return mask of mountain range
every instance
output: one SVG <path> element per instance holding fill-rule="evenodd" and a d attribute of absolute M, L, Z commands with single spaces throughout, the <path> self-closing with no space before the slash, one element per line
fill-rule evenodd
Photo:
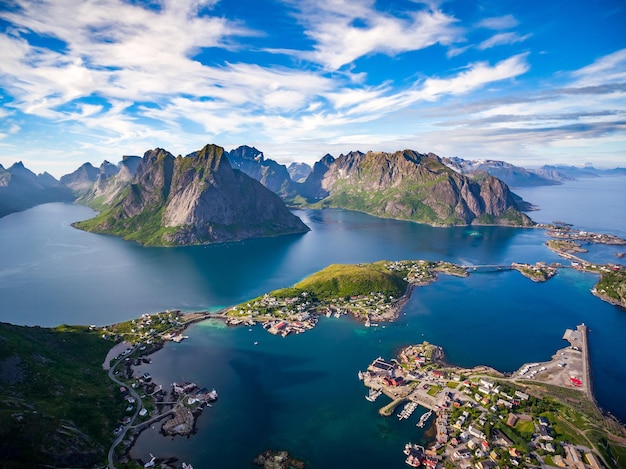
<path fill-rule="evenodd" d="M 150 150 L 143 156 L 126 156 L 116 165 L 105 160 L 98 168 L 87 162 L 58 181 L 47 173 L 36 175 L 18 162 L 7 170 L 0 166 L 0 216 L 46 202 L 75 200 L 102 212 L 96 218 L 75 225 L 83 229 L 118 235 L 147 244 L 168 245 L 208 243 L 307 231 L 307 227 L 287 210 L 285 202 L 293 207 L 308 208 L 335 207 L 362 211 L 378 216 L 409 220 L 436 225 L 479 224 L 502 224 L 527 226 L 533 223 L 523 212 L 531 207 L 508 189 L 514 187 L 557 184 L 576 178 L 626 174 L 626 169 L 602 170 L 591 167 L 545 166 L 538 169 L 526 169 L 503 161 L 448 158 L 406 150 L 391 153 L 354 151 L 336 158 L 328 153 L 312 166 L 302 163 L 293 163 L 288 167 L 264 156 L 260 150 L 246 145 L 227 151 L 215 145 L 207 145 L 202 149 L 177 158 L 163 149 Z"/>
<path fill-rule="evenodd" d="M 49 202 L 69 202 L 74 199 L 72 191 L 47 172 L 37 175 L 25 167 L 22 162 L 17 162 L 7 169 L 0 165 L 0 218 L 10 213 L 27 209 L 36 205 Z"/>

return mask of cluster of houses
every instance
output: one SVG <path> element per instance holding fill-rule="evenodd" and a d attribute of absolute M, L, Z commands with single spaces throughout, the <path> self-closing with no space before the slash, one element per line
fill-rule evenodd
<path fill-rule="evenodd" d="M 442 349 L 426 343 L 407 347 L 400 351 L 397 360 L 386 361 L 379 357 L 371 363 L 366 373 L 361 373 L 365 384 L 372 389 L 378 389 L 398 403 L 403 399 L 415 402 L 436 412 L 437 417 L 434 423 L 436 434 L 435 440 L 425 453 L 432 467 L 449 467 L 487 469 L 498 467 L 540 467 L 543 457 L 548 456 L 556 463 L 564 460 L 563 467 L 596 468 L 602 467 L 595 456 L 589 451 L 586 465 L 579 456 L 577 466 L 557 455 L 563 450 L 555 443 L 550 422 L 546 417 L 533 415 L 530 396 L 519 389 L 468 370 L 449 370 L 438 368 L 433 357 L 443 356 Z M 411 464 L 412 466 L 416 458 L 410 458 Z"/>
<path fill-rule="evenodd" d="M 278 297 L 268 294 L 250 302 L 233 307 L 228 311 L 226 323 L 230 325 L 253 325 L 260 321 L 266 330 L 272 334 L 285 336 L 291 333 L 300 333 L 312 328 L 316 325 L 320 315 L 339 317 L 343 315 L 350 314 L 366 321 L 366 326 L 375 325 L 370 322 L 370 318 L 377 318 L 392 311 L 396 307 L 397 299 L 379 292 L 371 292 L 370 294 L 347 297 L 339 297 L 321 301 L 313 299 L 312 295 L 305 291 L 294 297 Z"/>
<path fill-rule="evenodd" d="M 466 276 L 468 272 L 464 268 L 449 262 L 443 261 L 409 260 L 388 262 L 384 265 L 388 270 L 402 273 L 405 281 L 413 285 L 421 286 L 429 284 L 436 280 L 435 271 L 444 272 L 449 274 Z"/>

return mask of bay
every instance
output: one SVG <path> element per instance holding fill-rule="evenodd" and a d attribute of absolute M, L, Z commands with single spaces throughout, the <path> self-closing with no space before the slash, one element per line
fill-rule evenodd
<path fill-rule="evenodd" d="M 621 403 L 626 374 L 622 336 L 626 326 L 626 312 L 593 297 L 589 292 L 597 277 L 565 269 L 546 284 L 534 284 L 516 272 L 476 273 L 465 279 L 443 277 L 434 284 L 417 290 L 400 318 L 394 323 L 371 329 L 349 319 L 322 318 L 317 328 L 304 334 L 280 339 L 258 328 L 230 328 L 211 320 L 194 325 L 186 333 L 191 338 L 179 344 L 168 343 L 144 369 L 162 384 L 188 379 L 218 390 L 221 398 L 198 419 L 198 433 L 189 439 L 166 439 L 151 429 L 141 434 L 132 454 L 147 460 L 150 452 L 161 457 L 177 455 L 197 467 L 248 467 L 257 452 L 267 448 L 286 449 L 311 463 L 311 467 L 403 467 L 402 445 L 425 437 L 414 425 L 422 409 L 410 423 L 377 416 L 382 398 L 373 405 L 364 399 L 366 391 L 355 375 L 378 355 L 390 358 L 401 346 L 425 340 L 444 346 L 449 361 L 462 366 L 487 365 L 510 372 L 525 362 L 545 360 L 566 344 L 561 338 L 564 330 L 584 321 L 590 328 L 591 356 L 595 391 L 600 405 L 626 421 L 626 411 Z M 307 234 L 217 245 L 176 248 L 148 248 L 107 236 L 73 230 L 70 223 L 93 216 L 92 210 L 78 205 L 48 204 L 0 218 L 0 320 L 20 324 L 51 326 L 63 323 L 104 325 L 167 309 L 216 310 L 293 283 L 331 263 L 350 263 L 405 259 L 442 259 L 468 265 L 561 260 L 544 246 L 545 236 L 542 230 L 498 227 L 436 228 L 340 210 L 296 211 L 313 230 Z M 523 196 L 537 205 L 559 202 L 585 221 L 585 213 L 572 210 L 567 185 L 550 187 L 545 200 Z M 604 182 L 594 179 L 596 203 L 587 200 L 586 210 L 595 210 L 611 194 L 602 192 Z M 615 248 L 593 246 L 587 257 L 615 261 Z M 626 228 L 618 213 L 600 229 L 618 233 Z M 577 223 L 566 215 L 553 217 Z"/>
<path fill-rule="evenodd" d="M 539 210 L 528 213 L 534 221 L 545 223 L 550 223 L 556 220 L 574 224 L 577 229 L 609 233 L 626 238 L 626 176 L 606 176 L 608 177 L 584 178 L 565 182 L 561 185 L 518 188 L 513 190 L 525 200 L 537 206 Z"/>

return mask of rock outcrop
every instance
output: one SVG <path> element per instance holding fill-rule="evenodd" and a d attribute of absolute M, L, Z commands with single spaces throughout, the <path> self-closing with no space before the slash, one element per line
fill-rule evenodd
<path fill-rule="evenodd" d="M 131 183 L 120 195 L 117 201 L 94 219 L 79 223 L 75 226 L 86 230 L 117 235 L 149 245 L 183 245 L 230 241 L 252 238 L 304 232 L 309 229 L 301 220 L 290 212 L 279 197 L 256 180 L 231 167 L 222 148 L 214 145 L 207 145 L 201 150 L 185 157 L 175 157 L 165 150 L 159 148 L 146 152 Z"/>

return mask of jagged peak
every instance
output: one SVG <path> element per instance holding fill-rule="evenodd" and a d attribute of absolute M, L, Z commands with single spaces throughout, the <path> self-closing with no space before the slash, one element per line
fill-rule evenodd
<path fill-rule="evenodd" d="M 229 153 L 230 156 L 250 160 L 254 160 L 258 161 L 262 163 L 264 160 L 264 156 L 263 152 L 254 147 L 251 147 L 247 145 L 242 145 L 232 150 Z"/>
<path fill-rule="evenodd" d="M 143 161 L 154 162 L 159 161 L 163 159 L 169 159 L 174 160 L 175 158 L 171 153 L 166 150 L 162 148 L 157 148 L 150 150 L 146 151 L 143 157 Z"/>
<path fill-rule="evenodd" d="M 198 162 L 204 162 L 204 165 L 212 171 L 216 171 L 221 167 L 223 160 L 227 166 L 230 167 L 230 165 L 227 158 L 223 158 L 224 154 L 224 150 L 223 147 L 213 144 L 207 144 L 195 155 L 194 159 Z"/>
<path fill-rule="evenodd" d="M 331 164 L 335 161 L 335 157 L 332 155 L 328 153 L 322 157 L 319 161 L 321 163 L 327 165 Z"/>

